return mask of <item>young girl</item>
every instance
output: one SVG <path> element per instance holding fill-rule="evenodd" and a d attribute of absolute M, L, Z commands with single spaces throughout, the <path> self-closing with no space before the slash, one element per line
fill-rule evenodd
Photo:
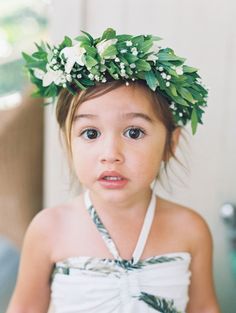
<path fill-rule="evenodd" d="M 66 146 L 71 167 L 83 188 L 83 192 L 67 203 L 43 210 L 35 216 L 26 233 L 17 283 L 7 313 L 46 313 L 51 299 L 54 312 L 61 313 L 123 312 L 128 313 L 152 312 L 175 313 L 220 313 L 214 290 L 212 272 L 212 239 L 206 222 L 193 210 L 155 195 L 150 185 L 158 177 L 162 163 L 166 166 L 170 158 L 174 157 L 183 124 L 191 120 L 194 133 L 206 103 L 206 91 L 200 82 L 196 69 L 184 65 L 184 59 L 177 57 L 171 48 L 163 49 L 155 45 L 157 38 L 150 35 L 143 36 L 117 35 L 114 30 L 108 29 L 96 40 L 86 33 L 73 42 L 67 37 L 57 48 L 42 44 L 32 56 L 24 54 L 33 82 L 38 86 L 38 96 L 53 97 L 59 95 L 56 112 Z"/>

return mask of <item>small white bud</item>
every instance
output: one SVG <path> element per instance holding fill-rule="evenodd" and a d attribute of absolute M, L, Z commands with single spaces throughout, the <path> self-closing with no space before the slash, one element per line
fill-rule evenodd
<path fill-rule="evenodd" d="M 132 46 L 132 41 L 126 41 L 126 46 Z"/>
<path fill-rule="evenodd" d="M 94 75 L 91 73 L 88 75 L 89 79 L 94 80 Z"/>

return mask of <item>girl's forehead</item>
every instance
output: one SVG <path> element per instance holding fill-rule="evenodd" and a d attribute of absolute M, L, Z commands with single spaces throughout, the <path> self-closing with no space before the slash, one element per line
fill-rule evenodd
<path fill-rule="evenodd" d="M 76 114 L 94 114 L 98 115 L 109 114 L 125 115 L 125 114 L 137 112 L 145 114 L 154 115 L 153 106 L 154 105 L 153 100 L 148 92 L 144 88 L 137 86 L 121 86 L 101 95 L 88 99 L 80 104 L 76 110 Z"/>

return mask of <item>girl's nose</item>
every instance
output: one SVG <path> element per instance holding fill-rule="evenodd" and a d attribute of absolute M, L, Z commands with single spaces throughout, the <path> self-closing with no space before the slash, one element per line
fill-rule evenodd
<path fill-rule="evenodd" d="M 102 147 L 100 157 L 100 161 L 103 163 L 121 163 L 124 161 L 124 157 L 123 152 L 122 145 L 118 140 L 114 138 L 110 138 L 110 139 L 105 141 L 103 146 Z"/>

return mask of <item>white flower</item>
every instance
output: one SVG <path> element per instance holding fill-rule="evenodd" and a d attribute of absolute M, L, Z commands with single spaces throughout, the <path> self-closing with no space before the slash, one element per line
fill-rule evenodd
<path fill-rule="evenodd" d="M 179 112 L 179 116 L 182 117 L 183 115 L 183 113 L 181 112 Z"/>
<path fill-rule="evenodd" d="M 125 68 L 125 64 L 122 62 L 121 61 L 120 66 L 122 69 Z"/>
<path fill-rule="evenodd" d="M 50 85 L 50 84 L 54 82 L 56 85 L 60 85 L 60 84 L 65 82 L 66 80 L 64 74 L 62 70 L 59 70 L 55 71 L 51 69 L 48 69 L 48 70 L 45 74 L 43 78 L 43 86 L 46 87 Z"/>
<path fill-rule="evenodd" d="M 135 57 L 136 56 L 138 55 L 138 51 L 137 50 L 133 50 L 132 53 Z"/>
<path fill-rule="evenodd" d="M 177 68 L 175 69 L 177 74 L 180 75 L 184 74 L 183 73 L 183 67 L 181 66 L 177 66 L 179 67 L 175 67 Z"/>
<path fill-rule="evenodd" d="M 163 71 L 164 70 L 162 66 L 158 68 L 160 70 L 158 71 Z"/>
<path fill-rule="evenodd" d="M 99 75 L 95 75 L 95 80 L 98 81 L 99 81 L 100 78 Z"/>
<path fill-rule="evenodd" d="M 120 60 L 117 56 L 115 59 L 115 62 L 120 62 Z"/>
<path fill-rule="evenodd" d="M 71 75 L 67 74 L 66 77 L 67 81 L 71 82 L 72 80 L 72 79 Z"/>
<path fill-rule="evenodd" d="M 113 39 L 105 40 L 107 39 L 105 39 L 100 42 L 96 45 L 97 50 L 99 55 L 102 57 L 102 55 L 107 48 L 112 45 L 116 44 L 117 41 L 119 41 L 115 38 Z"/>
<path fill-rule="evenodd" d="M 107 81 L 106 78 L 103 78 L 102 81 L 104 83 Z"/>
<path fill-rule="evenodd" d="M 123 77 L 127 76 L 126 75 L 125 69 L 121 69 L 121 71 L 120 75 Z"/>
<path fill-rule="evenodd" d="M 132 46 L 132 41 L 126 41 L 126 46 Z"/>
<path fill-rule="evenodd" d="M 170 86 L 170 82 L 168 82 L 170 81 L 166 82 L 166 86 L 169 87 Z"/>
<path fill-rule="evenodd" d="M 132 69 L 136 67 L 136 64 L 135 63 L 131 63 L 130 65 L 130 69 L 131 67 Z"/>
<path fill-rule="evenodd" d="M 39 79 L 42 80 L 45 75 L 45 72 L 39 69 L 35 69 L 34 72 L 34 76 Z"/>
<path fill-rule="evenodd" d="M 77 78 L 79 79 L 83 76 L 81 74 L 77 74 Z"/>
<path fill-rule="evenodd" d="M 51 61 L 52 66 L 53 65 L 57 63 L 57 61 L 54 57 Z"/>
<path fill-rule="evenodd" d="M 123 54 L 127 52 L 127 49 L 122 49 L 120 52 Z"/>
<path fill-rule="evenodd" d="M 164 79 L 168 78 L 167 77 L 166 73 L 162 72 L 164 73 L 161 73 L 162 78 Z"/>
<path fill-rule="evenodd" d="M 171 79 L 171 75 L 167 75 L 166 79 L 169 80 Z"/>
<path fill-rule="evenodd" d="M 129 82 L 127 80 L 126 82 L 126 86 L 129 86 Z"/>
<path fill-rule="evenodd" d="M 94 80 L 94 76 L 91 72 L 88 76 L 90 80 Z"/>
<path fill-rule="evenodd" d="M 148 56 L 147 60 L 150 61 L 156 62 L 158 60 L 158 56 L 154 54 L 152 54 Z"/>
<path fill-rule="evenodd" d="M 82 66 L 84 65 L 83 59 L 84 53 L 85 55 L 86 50 L 79 45 L 81 44 L 77 44 L 74 46 L 70 47 L 66 47 L 60 51 L 60 58 L 63 54 L 66 60 L 65 67 L 65 71 L 66 73 L 70 73 L 75 63 L 77 63 Z"/>

